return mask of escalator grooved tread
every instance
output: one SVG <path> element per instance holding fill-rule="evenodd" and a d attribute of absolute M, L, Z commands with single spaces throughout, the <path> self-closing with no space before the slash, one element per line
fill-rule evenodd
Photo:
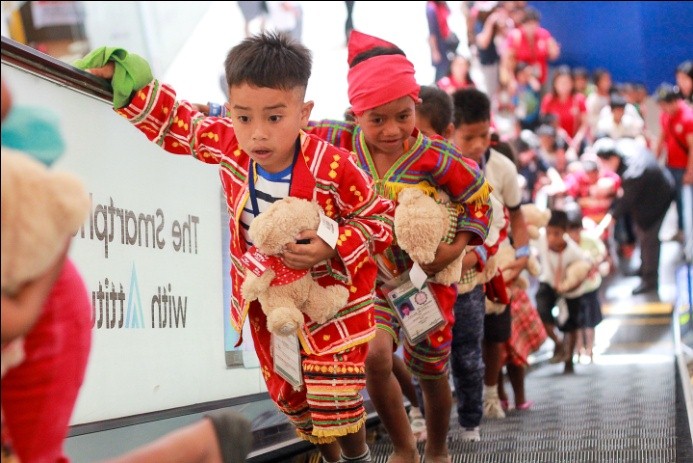
<path fill-rule="evenodd" d="M 481 442 L 463 442 L 460 438 L 460 428 L 453 412 L 449 437 L 449 446 L 453 463 L 561 463 L 603 462 L 634 463 L 676 463 L 675 377 L 673 361 L 663 356 L 661 362 L 641 364 L 636 363 L 577 365 L 575 375 L 562 375 L 560 366 L 548 365 L 539 368 L 526 377 L 526 388 L 535 404 L 531 410 L 523 411 L 510 410 L 505 419 L 483 419 L 481 426 Z M 393 448 L 386 434 L 370 446 L 375 462 L 385 462 Z M 423 444 L 419 443 L 419 450 L 423 456 Z"/>

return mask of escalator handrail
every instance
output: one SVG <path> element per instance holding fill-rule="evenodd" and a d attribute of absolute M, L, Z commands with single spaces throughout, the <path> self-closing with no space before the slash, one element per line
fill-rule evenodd
<path fill-rule="evenodd" d="M 94 76 L 71 65 L 2 35 L 1 56 L 2 62 L 76 91 L 104 101 L 110 104 L 112 100 L 112 89 L 109 83 L 105 80 Z"/>

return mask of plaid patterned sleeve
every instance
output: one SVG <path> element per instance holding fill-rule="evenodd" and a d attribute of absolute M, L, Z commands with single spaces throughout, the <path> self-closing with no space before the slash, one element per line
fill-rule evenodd
<path fill-rule="evenodd" d="M 441 186 L 449 193 L 451 201 L 458 205 L 457 232 L 466 231 L 471 232 L 473 236 L 469 243 L 471 245 L 481 245 L 488 234 L 492 212 L 490 197 L 491 187 L 476 163 L 466 158 L 450 143 L 440 140 L 431 140 L 430 148 L 438 153 L 438 163 L 432 175 L 437 185 Z"/>

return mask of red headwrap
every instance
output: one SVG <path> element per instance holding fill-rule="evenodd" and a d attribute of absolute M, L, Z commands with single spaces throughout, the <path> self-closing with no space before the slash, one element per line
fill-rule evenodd
<path fill-rule="evenodd" d="M 407 95 L 417 101 L 420 87 L 416 82 L 413 64 L 404 55 L 396 54 L 394 55 L 379 55 L 370 58 L 349 69 L 348 76 L 348 94 L 352 111 L 356 114 L 361 114 L 365 111 L 388 103 Z M 378 38 L 352 30 L 349 41 L 348 50 L 348 59 L 349 63 L 358 55 L 373 48 L 380 46 L 388 48 L 397 47 L 393 44 Z"/>

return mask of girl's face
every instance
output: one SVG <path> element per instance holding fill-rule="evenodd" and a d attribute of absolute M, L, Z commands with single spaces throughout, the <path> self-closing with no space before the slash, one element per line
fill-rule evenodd
<path fill-rule="evenodd" d="M 554 88 L 557 94 L 562 97 L 566 97 L 570 95 L 573 89 L 573 80 L 571 76 L 567 74 L 562 74 L 555 77 L 554 83 Z"/>
<path fill-rule="evenodd" d="M 676 79 L 677 85 L 685 96 L 691 95 L 691 93 L 693 90 L 693 79 L 684 72 L 676 72 Z"/>
<path fill-rule="evenodd" d="M 409 96 L 405 96 L 391 102 L 366 111 L 362 114 L 355 116 L 356 123 L 360 126 L 364 134 L 365 140 L 371 154 L 382 154 L 396 156 L 402 155 L 407 149 L 405 145 L 414 130 L 416 121 L 415 108 L 415 101 Z"/>
<path fill-rule="evenodd" d="M 606 74 L 601 75 L 599 80 L 597 81 L 596 85 L 600 92 L 605 94 L 608 93 L 611 88 L 612 84 L 612 80 L 610 74 L 606 73 Z"/>
<path fill-rule="evenodd" d="M 453 77 L 457 80 L 462 80 L 466 79 L 469 68 L 469 64 L 465 58 L 457 55 L 451 63 L 450 68 L 450 72 Z"/>

